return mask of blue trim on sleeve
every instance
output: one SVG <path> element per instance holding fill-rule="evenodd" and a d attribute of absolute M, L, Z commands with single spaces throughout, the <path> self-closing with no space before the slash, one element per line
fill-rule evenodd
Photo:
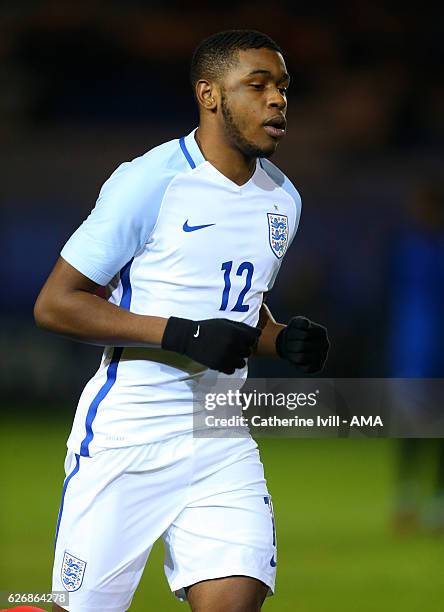
<path fill-rule="evenodd" d="M 68 484 L 74 475 L 79 471 L 80 463 L 80 456 L 77 454 L 75 454 L 76 460 L 76 465 L 70 473 L 65 480 L 63 487 L 62 492 L 61 502 L 58 515 L 56 530 L 54 545 L 54 549 L 56 547 L 59 530 L 62 514 L 63 512 L 65 496 Z"/>
<path fill-rule="evenodd" d="M 88 410 L 85 422 L 86 435 L 81 443 L 80 450 L 80 456 L 89 457 L 89 445 L 93 438 L 94 434 L 92 429 L 92 425 L 97 413 L 98 408 L 100 404 L 107 395 L 116 381 L 118 365 L 123 351 L 123 347 L 114 347 L 111 361 L 107 369 L 107 379 L 91 403 Z M 121 270 L 120 278 L 122 285 L 122 295 L 119 306 L 128 310 L 130 309 L 132 293 L 130 278 L 130 270 L 133 258 Z"/>
<path fill-rule="evenodd" d="M 133 260 L 132 258 L 122 269 L 120 277 L 122 284 L 122 295 L 121 300 L 119 306 L 125 309 L 129 310 L 130 308 L 132 296 L 132 289 L 130 279 L 130 270 Z"/>
<path fill-rule="evenodd" d="M 193 170 L 196 166 L 196 165 L 189 152 L 185 144 L 185 137 L 180 137 L 179 142 L 180 146 L 183 153 L 191 167 Z"/>

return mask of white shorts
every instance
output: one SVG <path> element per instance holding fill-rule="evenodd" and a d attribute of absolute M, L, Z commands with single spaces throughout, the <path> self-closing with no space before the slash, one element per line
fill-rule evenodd
<path fill-rule="evenodd" d="M 165 573 L 171 589 L 179 599 L 185 599 L 185 587 L 203 580 L 233 575 L 243 575 L 257 578 L 269 587 L 269 595 L 274 591 L 276 564 L 276 539 L 273 512 L 256 443 L 252 439 L 196 438 L 181 435 L 168 440 L 141 446 L 103 450 L 91 457 L 83 457 L 68 451 L 65 463 L 66 474 L 58 523 L 52 586 L 53 591 L 69 591 L 69 605 L 62 605 L 71 612 L 124 611 L 128 610 L 153 544 L 159 537 L 163 538 L 165 549 Z"/>

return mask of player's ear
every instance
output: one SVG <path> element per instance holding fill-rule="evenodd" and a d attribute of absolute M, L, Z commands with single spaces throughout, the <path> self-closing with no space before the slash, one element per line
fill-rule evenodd
<path fill-rule="evenodd" d="M 215 110 L 217 107 L 217 96 L 214 89 L 214 85 L 208 81 L 201 78 L 196 84 L 196 96 L 200 105 L 207 110 Z"/>

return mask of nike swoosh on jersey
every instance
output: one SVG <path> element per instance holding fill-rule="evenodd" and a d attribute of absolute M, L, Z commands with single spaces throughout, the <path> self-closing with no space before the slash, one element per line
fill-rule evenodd
<path fill-rule="evenodd" d="M 273 567 L 276 567 L 277 564 L 274 558 L 274 555 L 273 555 L 270 561 L 270 565 Z"/>
<path fill-rule="evenodd" d="M 191 232 L 194 231 L 208 227 L 215 225 L 215 223 L 201 225 L 193 226 L 188 225 L 188 219 L 187 219 L 184 224 L 183 227 L 183 231 L 187 232 Z"/>

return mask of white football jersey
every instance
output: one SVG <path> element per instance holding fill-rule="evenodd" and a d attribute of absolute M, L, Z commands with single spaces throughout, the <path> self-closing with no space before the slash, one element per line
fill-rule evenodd
<path fill-rule="evenodd" d="M 165 317 L 176 316 L 195 320 L 227 318 L 256 327 L 264 294 L 271 289 L 284 256 L 297 230 L 301 208 L 300 196 L 288 178 L 268 159 L 257 159 L 255 173 L 242 187 L 229 179 L 204 158 L 195 139 L 196 127 L 188 136 L 164 143 L 130 162 L 123 163 L 103 185 L 94 209 L 64 246 L 60 256 L 83 274 L 100 285 L 108 285 L 111 302 L 138 314 Z M 225 375 L 209 369 L 184 356 L 155 347 L 105 347 L 99 369 L 87 384 L 80 398 L 68 447 L 82 456 L 90 456 L 100 448 L 136 445 L 168 438 L 192 430 L 193 394 L 201 384 Z M 246 378 L 246 367 L 234 373 L 234 378 Z"/>

